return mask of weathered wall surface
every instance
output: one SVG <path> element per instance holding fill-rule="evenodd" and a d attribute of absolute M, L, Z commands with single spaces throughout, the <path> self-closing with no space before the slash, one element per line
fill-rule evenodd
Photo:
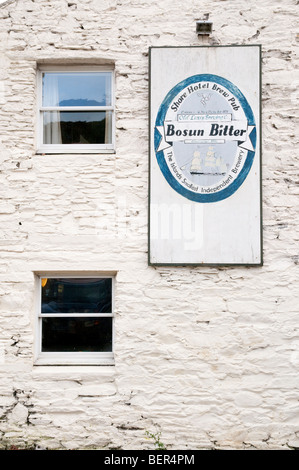
<path fill-rule="evenodd" d="M 161 2 L 150 0 L 16 0 L 0 9 L 0 296 L 0 447 L 21 446 L 39 446 L 43 448 L 114 448 L 135 449 L 154 448 L 144 433 L 162 431 L 161 440 L 169 449 L 230 448 L 299 448 L 299 416 L 298 399 L 299 371 L 298 290 L 298 142 L 296 114 L 298 103 L 297 46 L 298 7 L 296 0 L 262 0 L 258 2 L 208 0 L 200 4 L 192 0 L 165 0 Z M 256 268 L 155 268 L 147 266 L 148 127 L 148 46 L 190 46 L 202 44 L 261 44 L 263 61 L 263 200 L 264 266 Z M 115 367 L 39 367 L 33 365 L 33 348 L 35 333 L 34 271 L 117 271 Z M 97 60 L 115 60 L 116 78 L 116 155 L 36 155 L 36 62 L 42 60 Z M 206 13 L 210 15 L 214 29 L 211 39 L 197 39 L 194 22 Z"/>

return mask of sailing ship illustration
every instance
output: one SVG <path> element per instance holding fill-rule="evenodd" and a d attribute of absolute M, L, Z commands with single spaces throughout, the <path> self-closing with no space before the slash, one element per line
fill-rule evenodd
<path fill-rule="evenodd" d="M 208 150 L 205 155 L 201 156 L 201 153 L 197 150 L 193 153 L 193 157 L 190 168 L 190 173 L 194 175 L 225 175 L 227 171 L 227 167 L 221 156 L 215 156 L 214 148 L 210 146 Z"/>

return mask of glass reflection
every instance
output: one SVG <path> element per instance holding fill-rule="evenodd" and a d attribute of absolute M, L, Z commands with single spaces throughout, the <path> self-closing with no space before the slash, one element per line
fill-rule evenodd
<path fill-rule="evenodd" d="M 43 140 L 44 144 L 107 144 L 112 143 L 112 111 L 106 111 L 97 112 L 79 111 L 70 112 L 64 111 L 48 111 L 43 113 L 44 115 L 43 130 Z"/>
<path fill-rule="evenodd" d="M 43 91 L 42 102 L 43 106 L 111 106 L 111 72 L 67 72 L 55 73 L 45 72 L 43 75 Z"/>
<path fill-rule="evenodd" d="M 100 279 L 92 278 L 76 279 L 59 278 L 55 279 L 48 279 L 42 288 L 42 298 L 41 313 L 112 313 L 112 278 L 106 278 Z"/>

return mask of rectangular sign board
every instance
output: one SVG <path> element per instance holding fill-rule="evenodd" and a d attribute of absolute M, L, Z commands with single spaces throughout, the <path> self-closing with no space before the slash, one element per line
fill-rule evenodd
<path fill-rule="evenodd" d="M 149 193 L 149 265 L 262 265 L 261 192 L 260 78 L 260 46 L 204 46 L 200 47 L 150 47 L 150 143 L 149 170 L 150 174 Z"/>

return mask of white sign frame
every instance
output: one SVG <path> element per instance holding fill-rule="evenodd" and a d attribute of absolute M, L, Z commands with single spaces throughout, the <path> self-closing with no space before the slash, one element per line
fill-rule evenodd
<path fill-rule="evenodd" d="M 219 266 L 234 265 L 259 266 L 263 265 L 262 252 L 261 126 L 261 45 L 256 45 L 235 46 L 150 47 L 149 52 L 149 206 L 148 263 L 153 266 L 178 265 L 197 265 Z"/>

